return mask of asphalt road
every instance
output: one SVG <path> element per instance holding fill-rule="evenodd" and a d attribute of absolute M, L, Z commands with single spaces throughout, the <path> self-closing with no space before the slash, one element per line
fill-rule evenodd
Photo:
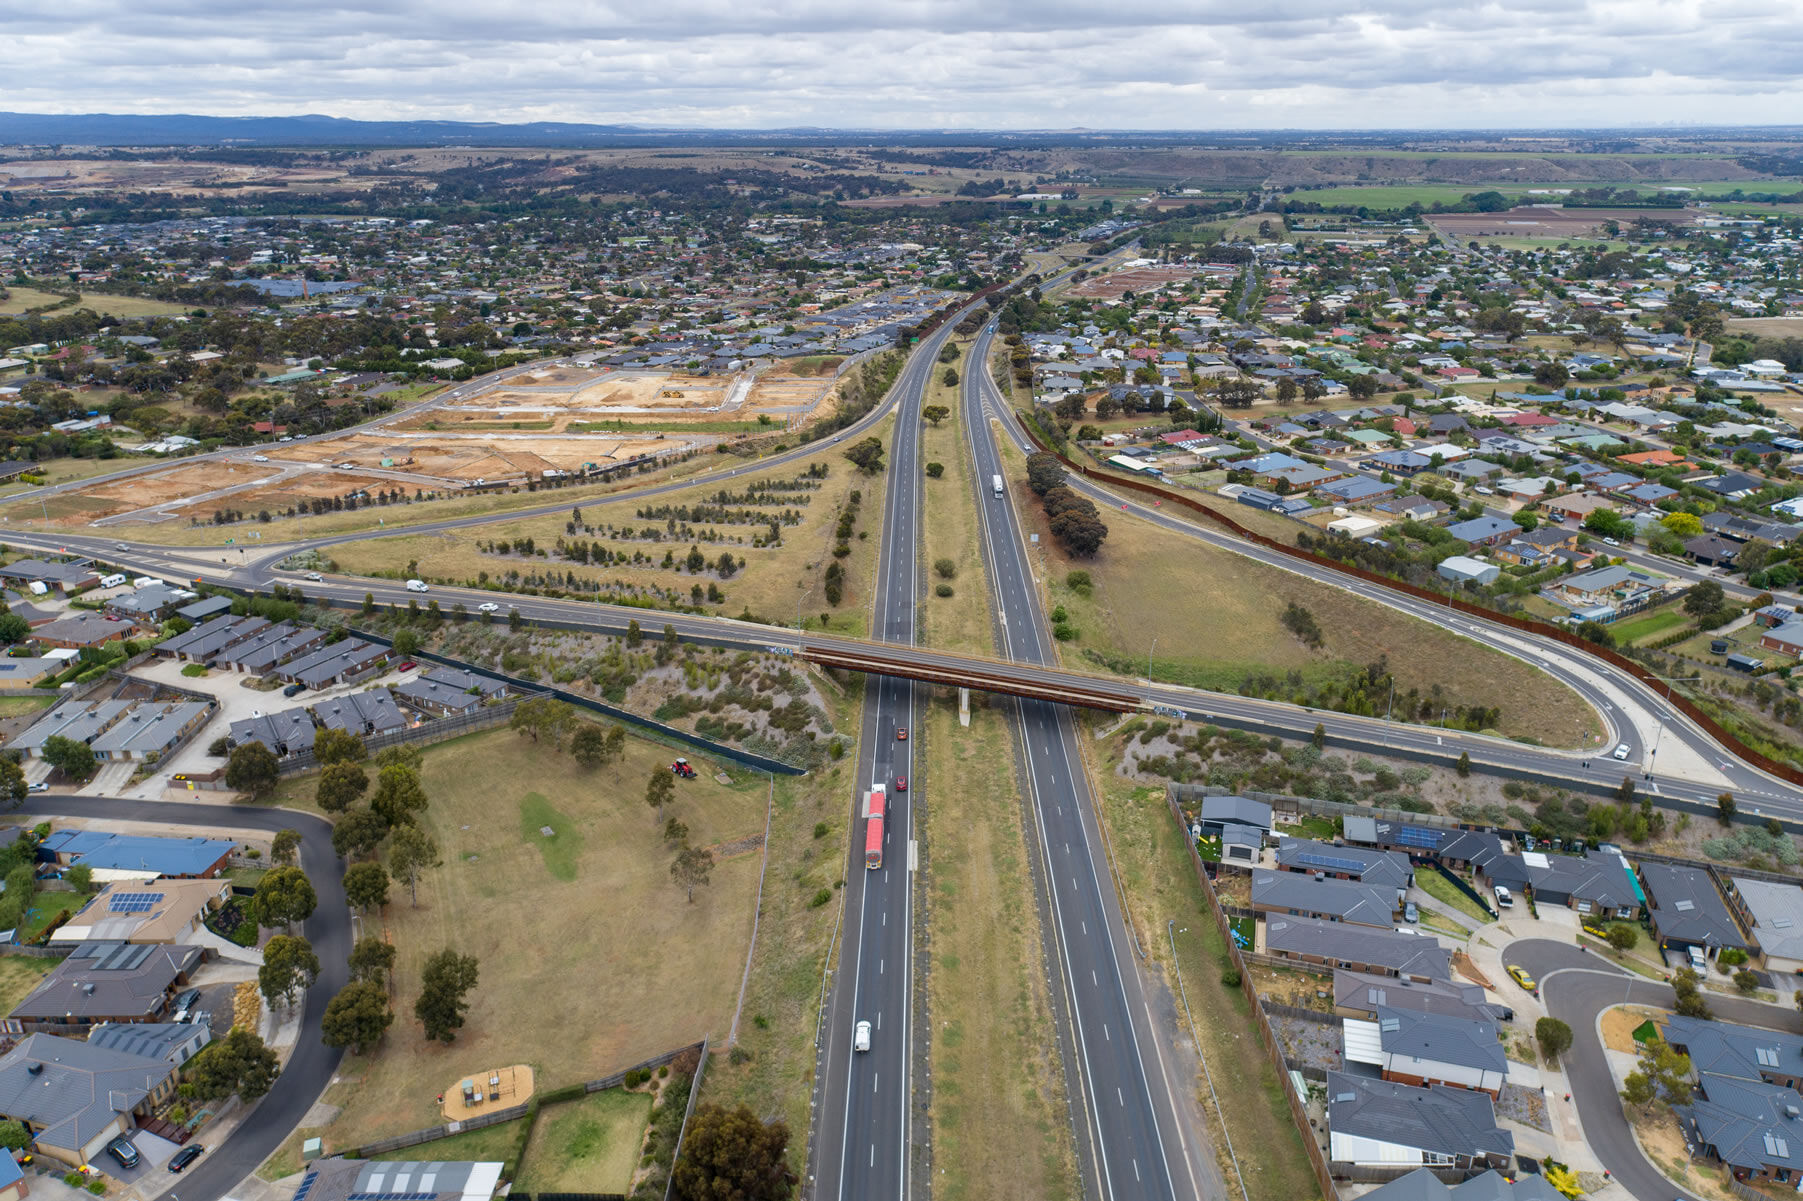
<path fill-rule="evenodd" d="M 1570 1081 L 1572 1102 L 1581 1118 L 1585 1138 L 1605 1168 L 1639 1201 L 1667 1201 L 1694 1196 L 1675 1185 L 1649 1163 L 1633 1138 L 1597 1033 L 1597 1019 L 1602 1010 L 1626 1002 L 1670 1009 L 1676 1001 L 1670 986 L 1622 972 L 1603 955 L 1584 952 L 1572 945 L 1551 940 L 1533 939 L 1512 942 L 1504 951 L 1505 962 L 1521 965 L 1538 981 L 1549 1014 L 1570 1024 L 1575 1043 L 1562 1059 Z M 1716 1019 L 1796 1033 L 1803 1031 L 1803 1021 L 1793 1009 L 1711 994 L 1707 1000 Z M 1548 1106 L 1567 1104 L 1560 1096 L 1548 1096 Z"/>
<path fill-rule="evenodd" d="M 1106 1199 L 1196 1197 L 1202 1192 L 1191 1164 L 1175 1097 L 1193 1086 L 1167 1077 L 1096 823 L 1095 805 L 1068 708 L 1044 701 L 1021 701 L 1016 736 L 1025 763 L 1052 923 L 1070 1047 L 1065 1054 L 1073 1104 L 1083 1114 L 1078 1151 L 1086 1169 L 1086 1190 Z M 984 555 L 1005 658 L 1036 664 L 1052 662 L 1050 642 L 1017 516 L 1007 493 L 995 496 L 991 477 L 1007 477 L 980 399 L 989 388 L 986 333 L 966 356 L 962 414 L 973 457 Z"/>
<path fill-rule="evenodd" d="M 186 1194 L 189 1201 L 210 1201 L 230 1195 L 295 1129 L 330 1082 L 343 1053 L 322 1044 L 319 1026 L 325 1007 L 348 980 L 348 958 L 352 945 L 350 917 L 342 885 L 343 864 L 331 847 L 330 824 L 317 816 L 295 811 L 257 807 L 39 794 L 29 799 L 25 810 L 37 817 L 70 817 L 271 832 L 290 827 L 301 832 L 300 863 L 314 886 L 319 901 L 314 914 L 297 932 L 307 936 L 322 965 L 319 978 L 304 996 L 298 1044 L 271 1089 L 223 1145 L 208 1145 L 207 1154 L 180 1176 L 178 1184 L 156 1201 L 179 1201 L 178 1194 Z"/>

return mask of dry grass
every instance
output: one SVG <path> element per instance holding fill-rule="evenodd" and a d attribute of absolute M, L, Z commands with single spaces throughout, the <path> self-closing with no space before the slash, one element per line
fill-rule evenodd
<path fill-rule="evenodd" d="M 1475 704 L 1501 707 L 1503 734 L 1535 738 L 1549 745 L 1576 745 L 1596 735 L 1596 716 L 1575 693 L 1525 663 L 1337 588 L 1168 531 L 1116 509 L 1102 513 L 1110 534 L 1098 554 L 1088 561 L 1067 556 L 1052 540 L 1038 500 L 1025 486 L 1024 457 L 1009 452 L 1014 498 L 1026 531 L 1040 534 L 1048 604 L 1065 606 L 1081 637 L 1059 645 L 1066 664 L 1094 669 L 1090 649 L 1136 675 L 1144 675 L 1152 631 L 1158 633 L 1152 673 L 1159 680 L 1233 692 L 1248 676 L 1298 674 L 1304 684 L 1327 681 L 1345 670 L 1386 658 L 1402 692 L 1413 686 L 1426 696 L 1438 686 L 1448 705 Z M 1321 651 L 1310 650 L 1281 623 L 1283 608 L 1291 600 L 1312 611 L 1325 638 Z M 1063 583 L 1072 568 L 1087 570 L 1094 590 L 1086 596 Z"/>
<path fill-rule="evenodd" d="M 1677 1117 L 1667 1108 L 1650 1116 L 1631 1118 L 1631 1124 L 1647 1157 L 1659 1171 L 1689 1193 L 1715 1201 L 1733 1201 L 1736 1195 L 1729 1192 L 1723 1181 L 1725 1172 L 1719 1165 L 1691 1161 Z"/>
<path fill-rule="evenodd" d="M 440 844 L 444 865 L 421 878 L 418 909 L 409 905 L 403 889 L 384 913 L 363 923 L 362 934 L 391 938 L 398 949 L 396 1019 L 382 1047 L 367 1058 L 348 1057 L 326 1100 L 344 1108 L 327 1131 L 328 1142 L 339 1147 L 440 1122 L 433 1097 L 459 1075 L 511 1063 L 531 1063 L 542 1090 L 599 1077 L 652 1054 L 725 1032 L 730 1021 L 749 935 L 760 859 L 755 851 L 719 862 L 690 905 L 668 875 L 672 852 L 658 836 L 642 798 L 645 778 L 668 764 L 668 749 L 632 738 L 623 761 L 586 773 L 565 756 L 501 728 L 426 749 L 423 782 L 432 803 L 423 820 Z M 680 782 L 672 812 L 689 825 L 694 845 L 716 845 L 762 831 L 765 787 L 754 778 L 728 788 L 704 771 L 699 780 Z M 463 1031 L 449 1047 L 425 1041 L 412 1014 L 422 962 L 445 946 L 478 958 L 481 974 Z M 529 792 L 545 797 L 583 838 L 572 881 L 560 880 L 520 823 Z M 302 779 L 283 790 L 304 799 L 312 780 Z"/>
<path fill-rule="evenodd" d="M 958 726 L 955 702 L 943 698 L 932 704 L 926 724 L 926 823 L 932 962 L 930 992 L 935 1191 L 944 1198 L 1075 1198 L 1081 1193 L 1049 1006 L 1038 916 L 1029 879 L 1020 790 L 1015 784 L 1008 726 L 1001 712 L 974 707 L 968 731 Z"/>
<path fill-rule="evenodd" d="M 23 956 L 7 956 L 0 959 L 0 1006 L 8 1013 L 37 987 L 48 973 L 59 961 L 54 959 Z"/>
<path fill-rule="evenodd" d="M 530 537 L 547 548 L 566 532 L 568 508 L 550 516 L 499 520 L 446 535 L 417 535 L 345 544 L 330 551 L 340 571 L 402 578 L 406 564 L 416 559 L 421 579 L 475 583 L 483 572 L 498 579 L 509 570 L 551 569 L 593 580 L 680 589 L 685 595 L 694 582 L 715 582 L 727 598 L 713 610 L 733 617 L 745 610 L 787 624 L 795 621 L 797 602 L 802 602 L 802 618 L 817 628 L 821 612 L 831 611 L 833 631 L 860 635 L 868 629 L 868 610 L 888 471 L 875 477 L 861 475 L 834 445 L 808 458 L 770 471 L 745 473 L 729 481 L 716 478 L 650 502 L 675 506 L 710 498 L 723 487 L 738 492 L 755 478 L 793 479 L 817 461 L 829 464 L 829 475 L 806 506 L 793 506 L 804 514 L 800 525 L 784 528 L 782 544 L 774 547 L 697 543 L 712 560 L 727 548 L 747 565 L 724 582 L 710 571 L 697 576 L 652 565 L 593 566 L 554 560 L 484 554 L 476 542 Z M 831 555 L 838 514 L 853 489 L 863 493 L 857 528 L 871 537 L 852 541 L 853 553 L 845 562 L 847 584 L 841 606 L 832 610 L 826 603 L 822 580 Z M 582 508 L 584 522 L 592 527 L 661 525 L 636 516 L 639 500 L 602 503 L 572 495 L 568 505 Z M 629 553 L 637 549 L 660 559 L 667 548 L 686 555 L 689 543 L 592 539 Z M 762 527 L 720 525 L 719 531 L 748 538 Z M 875 433 L 885 439 L 894 426 L 891 417 Z"/>
<path fill-rule="evenodd" d="M 1318 1196 L 1314 1178 L 1275 1073 L 1254 1032 L 1248 1004 L 1239 988 L 1224 985 L 1220 978 L 1226 952 L 1186 849 L 1184 835 L 1168 811 L 1162 788 L 1138 788 L 1109 771 L 1101 774 L 1098 799 L 1115 851 L 1130 917 L 1157 967 L 1177 995 L 1166 923 L 1175 918 L 1177 962 L 1206 1063 L 1222 1105 L 1218 1112 L 1210 1103 L 1207 1084 L 1199 1078 L 1192 1084 L 1213 1126 L 1226 1125 L 1251 1201 L 1291 1201 Z M 1230 1195 L 1237 1192 L 1234 1170 L 1217 1131 L 1213 1140 Z"/>
<path fill-rule="evenodd" d="M 928 572 L 927 597 L 923 599 L 919 641 L 936 647 L 982 654 L 994 654 L 995 644 L 979 519 L 973 506 L 984 503 L 973 490 L 971 454 L 962 427 L 960 387 L 946 387 L 935 373 L 924 403 L 946 405 L 952 412 L 938 427 L 923 422 L 921 433 L 921 463 L 943 462 L 946 474 L 938 480 L 923 479 L 923 568 Z M 949 581 L 940 577 L 932 565 L 943 558 L 952 560 L 957 575 Z M 949 598 L 932 594 L 940 583 L 950 583 L 955 593 Z M 962 356 L 956 366 L 962 371 L 968 361 Z"/>
<path fill-rule="evenodd" d="M 1641 1046 L 1633 1040 L 1632 1031 L 1650 1018 L 1661 1021 L 1670 1016 L 1670 1011 L 1644 1006 L 1616 1006 L 1604 1011 L 1600 1023 L 1604 1046 L 1608 1049 L 1637 1055 Z"/>
<path fill-rule="evenodd" d="M 614 1089 L 593 1093 L 579 1100 L 558 1104 L 541 1110 L 522 1162 L 520 1188 L 535 1192 L 624 1193 L 630 1186 L 650 1116 L 652 1096 L 649 1092 Z"/>
<path fill-rule="evenodd" d="M 75 312 L 81 309 L 88 309 L 102 316 L 112 316 L 124 319 L 143 317 L 180 315 L 191 310 L 182 305 L 146 298 L 82 292 L 78 302 L 56 310 L 58 314 Z M 26 309 L 63 303 L 63 296 L 37 289 L 14 285 L 8 288 L 9 298 L 0 302 L 0 312 L 20 312 Z"/>

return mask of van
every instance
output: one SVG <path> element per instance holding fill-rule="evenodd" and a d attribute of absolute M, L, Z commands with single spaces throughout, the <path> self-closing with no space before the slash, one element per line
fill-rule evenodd
<path fill-rule="evenodd" d="M 99 586 L 103 588 L 111 588 L 123 585 L 126 581 L 127 577 L 122 573 L 116 573 L 101 577 L 99 581 Z"/>
<path fill-rule="evenodd" d="M 405 584 L 406 590 L 417 593 L 424 593 L 429 591 L 429 587 L 424 581 L 417 579 L 408 579 Z"/>
<path fill-rule="evenodd" d="M 1507 909 L 1513 907 L 1513 900 L 1510 890 L 1505 886 L 1497 885 L 1492 888 L 1498 908 Z"/>

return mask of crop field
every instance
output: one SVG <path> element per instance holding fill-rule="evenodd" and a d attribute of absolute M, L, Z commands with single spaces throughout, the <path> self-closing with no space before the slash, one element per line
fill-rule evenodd
<path fill-rule="evenodd" d="M 648 775 L 668 770 L 669 749 L 641 739 L 629 738 L 624 759 L 590 772 L 551 747 L 500 728 L 426 749 L 422 781 L 431 804 L 421 820 L 440 846 L 443 865 L 422 875 L 417 908 L 398 885 L 388 907 L 363 921 L 363 934 L 390 939 L 397 948 L 395 1022 L 381 1046 L 368 1056 L 347 1057 L 326 1099 L 343 1108 L 327 1129 L 327 1143 L 340 1147 L 441 1121 L 433 1097 L 459 1076 L 497 1065 L 530 1063 L 543 1090 L 597 1078 L 656 1053 L 724 1033 L 730 1023 L 750 936 L 768 788 L 762 777 L 721 785 L 708 764 L 697 780 L 681 781 L 666 814 L 687 823 L 691 844 L 716 849 L 711 881 L 688 901 L 668 873 L 673 854 L 642 798 Z M 480 976 L 464 1027 L 449 1046 L 425 1040 L 412 1011 L 425 958 L 448 946 L 478 959 Z M 285 781 L 277 801 L 312 808 L 313 777 Z"/>

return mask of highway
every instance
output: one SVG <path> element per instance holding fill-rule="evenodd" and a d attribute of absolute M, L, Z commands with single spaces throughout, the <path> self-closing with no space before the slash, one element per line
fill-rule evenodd
<path fill-rule="evenodd" d="M 1038 837 L 1068 1043 L 1065 1056 L 1073 1109 L 1081 1114 L 1079 1157 L 1086 1169 L 1085 1191 L 1103 1199 L 1199 1197 L 1202 1193 L 1176 1097 L 1193 1092 L 1193 1081 L 1168 1076 L 1106 859 L 1094 800 L 1068 707 L 1040 700 L 1020 702 L 1016 734 Z M 986 333 L 965 360 L 961 415 L 972 452 L 984 556 L 1005 658 L 1033 664 L 1051 663 L 1050 641 L 1019 524 L 1008 494 L 994 495 L 991 477 L 1008 477 L 986 420 L 982 394 L 989 389 Z"/>

